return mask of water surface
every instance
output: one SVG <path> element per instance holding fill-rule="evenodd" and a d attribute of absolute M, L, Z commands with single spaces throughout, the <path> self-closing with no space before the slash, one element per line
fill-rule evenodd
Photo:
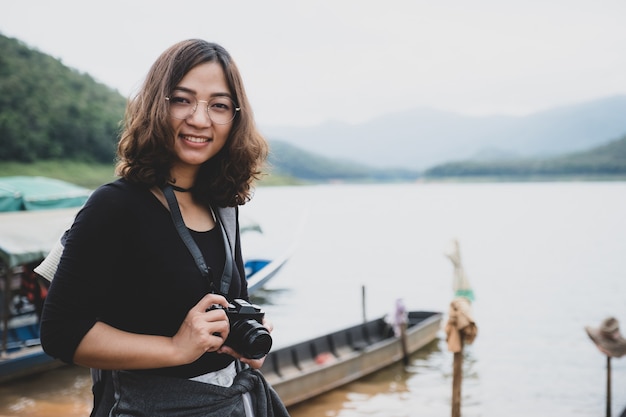
<path fill-rule="evenodd" d="M 446 311 L 452 298 L 452 263 L 443 255 L 453 238 L 460 241 L 463 264 L 477 296 L 472 308 L 480 331 L 474 344 L 465 349 L 462 412 L 463 417 L 542 417 L 565 416 L 593 417 L 605 414 L 606 361 L 584 332 L 584 325 L 598 325 L 603 318 L 613 314 L 626 329 L 626 220 L 626 182 L 607 183 L 552 183 L 341 185 L 259 188 L 252 202 L 243 207 L 241 212 L 261 222 L 268 243 L 263 250 L 275 250 L 289 246 L 297 235 L 297 248 L 292 258 L 259 299 L 275 325 L 274 338 L 277 347 L 358 323 L 363 319 L 361 288 L 366 287 L 365 314 L 370 319 L 391 312 L 397 298 L 402 298 L 409 309 Z M 398 365 L 291 409 L 293 417 L 332 416 L 372 416 L 389 417 L 450 415 L 452 356 L 442 339 L 412 357 L 409 366 Z M 0 416 L 87 416 L 91 401 L 88 372 L 67 367 L 23 383 L 0 387 Z M 613 415 L 626 408 L 626 358 L 613 359 Z M 250 242 L 248 250 L 260 250 Z"/>

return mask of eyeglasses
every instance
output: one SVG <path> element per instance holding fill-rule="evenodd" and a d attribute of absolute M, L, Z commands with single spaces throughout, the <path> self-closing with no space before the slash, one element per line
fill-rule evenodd
<path fill-rule="evenodd" d="M 236 114 L 240 111 L 240 107 L 236 107 L 234 102 L 228 96 L 220 96 L 212 98 L 208 101 L 202 100 L 197 100 L 194 95 L 186 92 L 178 91 L 170 96 L 164 97 L 168 102 L 169 113 L 173 117 L 180 120 L 186 120 L 194 114 L 198 106 L 198 103 L 206 103 L 206 110 L 209 117 L 213 123 L 223 125 L 230 123 L 235 118 Z"/>

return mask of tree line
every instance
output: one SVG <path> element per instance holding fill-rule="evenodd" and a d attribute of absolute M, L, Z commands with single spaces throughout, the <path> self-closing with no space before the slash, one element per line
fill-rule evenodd
<path fill-rule="evenodd" d="M 549 158 L 540 158 L 492 161 L 461 161 L 442 164 L 424 171 L 425 178 L 462 177 L 560 177 L 583 176 L 621 176 L 626 175 L 626 136 L 587 151 Z"/>

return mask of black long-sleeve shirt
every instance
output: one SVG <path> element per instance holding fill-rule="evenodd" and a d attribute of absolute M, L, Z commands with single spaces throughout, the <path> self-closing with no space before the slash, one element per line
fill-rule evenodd
<path fill-rule="evenodd" d="M 172 336 L 177 332 L 188 311 L 209 291 L 209 282 L 200 272 L 190 253 L 177 233 L 169 212 L 147 188 L 130 184 L 122 179 L 96 189 L 83 208 L 79 211 L 67 237 L 63 254 L 48 294 L 42 315 L 41 332 L 42 345 L 48 354 L 70 363 L 81 340 L 98 320 L 121 330 L 142 334 Z M 218 226 L 207 232 L 191 232 L 212 272 L 218 288 L 225 261 L 225 246 Z M 223 368 L 233 360 L 229 355 L 207 353 L 191 364 L 145 371 L 172 376 L 191 377 Z M 236 262 L 228 298 L 248 298 L 238 230 L 234 261 Z"/>

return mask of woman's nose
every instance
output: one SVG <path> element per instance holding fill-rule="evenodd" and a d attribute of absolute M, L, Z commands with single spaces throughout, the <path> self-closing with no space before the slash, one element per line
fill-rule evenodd
<path fill-rule="evenodd" d="M 187 119 L 187 123 L 195 125 L 208 125 L 208 126 L 212 125 L 212 121 L 209 114 L 208 109 L 208 101 L 198 100 L 196 109 L 191 116 Z"/>

